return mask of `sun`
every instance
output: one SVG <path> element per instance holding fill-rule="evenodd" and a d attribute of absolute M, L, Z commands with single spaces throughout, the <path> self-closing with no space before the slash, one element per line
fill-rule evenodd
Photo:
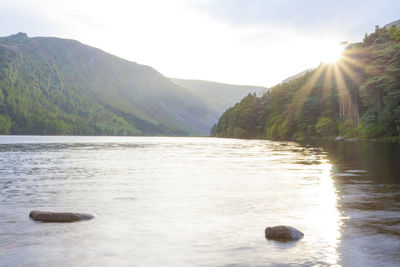
<path fill-rule="evenodd" d="M 319 52 L 318 50 L 322 62 L 328 64 L 330 64 L 338 62 L 341 58 L 344 51 L 344 49 L 343 45 L 339 44 L 325 44 L 320 46 Z"/>

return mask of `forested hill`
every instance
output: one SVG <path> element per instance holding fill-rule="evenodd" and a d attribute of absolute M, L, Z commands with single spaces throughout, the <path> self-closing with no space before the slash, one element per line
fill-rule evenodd
<path fill-rule="evenodd" d="M 331 139 L 338 135 L 342 135 L 348 138 L 367 139 L 400 140 L 400 27 L 381 28 L 377 27 L 374 33 L 365 36 L 363 42 L 348 45 L 341 60 L 334 64 L 322 64 L 316 69 L 299 78 L 277 85 L 260 97 L 250 94 L 225 112 L 213 128 L 211 135 L 221 137 L 250 138 L 263 138 L 280 140 Z"/>
<path fill-rule="evenodd" d="M 175 84 L 152 68 L 122 59 L 73 40 L 43 37 L 29 38 L 24 32 L 14 35 L 0 38 L 0 134 L 37 134 L 112 135 L 201 135 L 208 134 L 216 115 L 206 104 L 187 90 Z"/>

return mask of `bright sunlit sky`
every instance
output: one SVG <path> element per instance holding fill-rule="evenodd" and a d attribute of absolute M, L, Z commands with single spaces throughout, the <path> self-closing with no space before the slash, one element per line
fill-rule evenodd
<path fill-rule="evenodd" d="M 372 33 L 376 24 L 382 26 L 400 18 L 400 0 L 216 0 L 40 0 L 0 0 L 0 36 L 5 36 L 19 32 L 26 32 L 30 37 L 47 36 L 75 39 L 131 61 L 152 66 L 166 76 L 171 77 L 208 80 L 231 83 L 267 86 L 273 86 L 289 76 L 318 65 L 322 61 L 329 60 L 340 47 L 342 41 L 357 42 L 362 40 L 366 32 Z"/>

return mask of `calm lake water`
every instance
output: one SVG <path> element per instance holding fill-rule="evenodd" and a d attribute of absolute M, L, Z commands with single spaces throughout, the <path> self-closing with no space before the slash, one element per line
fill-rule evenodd
<path fill-rule="evenodd" d="M 400 145 L 385 143 L 327 143 L 304 146 L 289 142 L 203 138 L 131 137 L 62 137 L 0 136 L 0 266 L 400 266 Z M 89 212 L 97 215 L 93 221 L 60 224 L 32 222 L 28 217 L 29 211 L 36 210 Z M 264 227 L 282 224 L 294 226 L 304 232 L 305 237 L 298 242 L 281 243 L 265 240 Z"/>

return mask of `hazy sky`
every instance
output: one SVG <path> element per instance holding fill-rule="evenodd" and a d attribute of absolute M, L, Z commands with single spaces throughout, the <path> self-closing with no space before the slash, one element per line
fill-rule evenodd
<path fill-rule="evenodd" d="M 0 0 L 0 37 L 23 31 L 31 37 L 40 36 L 50 36 L 74 39 L 129 60 L 154 67 L 163 74 L 170 77 L 201 79 L 232 83 L 271 86 L 292 75 L 311 67 L 315 67 L 343 41 L 357 42 L 362 40 L 366 32 L 372 32 L 375 25 L 384 25 L 400 18 L 400 0 L 208 0 L 81 0 Z"/>

